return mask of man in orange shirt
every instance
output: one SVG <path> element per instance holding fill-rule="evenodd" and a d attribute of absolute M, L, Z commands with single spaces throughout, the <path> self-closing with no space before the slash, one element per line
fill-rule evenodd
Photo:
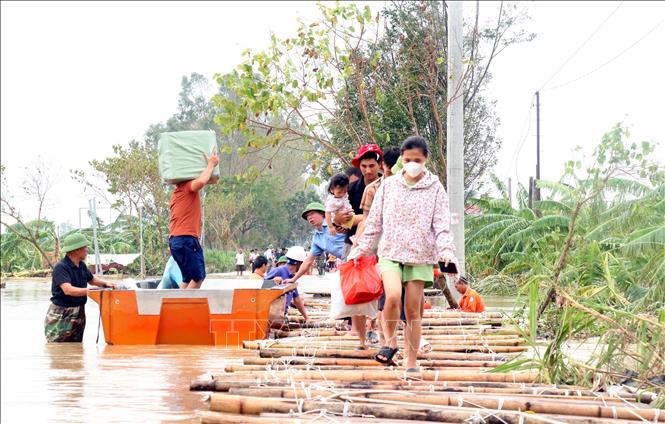
<path fill-rule="evenodd" d="M 464 276 L 460 276 L 455 285 L 456 290 L 463 295 L 459 302 L 460 310 L 464 312 L 485 312 L 485 307 L 482 298 L 476 291 L 469 287 L 469 282 Z"/>
<path fill-rule="evenodd" d="M 252 264 L 254 271 L 250 276 L 250 279 L 254 279 L 263 281 L 265 279 L 265 275 L 268 269 L 268 261 L 266 257 L 262 255 L 258 255 L 254 260 Z"/>
<path fill-rule="evenodd" d="M 201 208 L 200 190 L 208 183 L 215 167 L 219 161 L 218 154 L 214 153 L 210 156 L 204 155 L 208 165 L 196 179 L 186 181 L 178 183 L 171 196 L 170 203 L 169 246 L 173 257 L 182 273 L 183 279 L 183 287 L 189 289 L 199 289 L 206 275 L 203 251 L 199 241 L 201 229 L 201 219 L 202 215 Z"/>

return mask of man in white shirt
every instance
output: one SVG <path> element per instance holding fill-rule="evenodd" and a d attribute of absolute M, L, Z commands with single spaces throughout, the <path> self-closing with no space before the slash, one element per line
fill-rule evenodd
<path fill-rule="evenodd" d="M 255 248 L 250 251 L 249 257 L 249 261 L 252 274 L 255 270 L 254 266 L 254 262 L 258 255 Z"/>
<path fill-rule="evenodd" d="M 264 255 L 268 261 L 269 267 L 273 266 L 274 264 L 274 256 L 272 251 L 272 247 L 269 247 L 264 253 Z"/>
<path fill-rule="evenodd" d="M 235 256 L 236 262 L 236 268 L 237 276 L 242 276 L 245 266 L 244 254 L 241 248 Z"/>

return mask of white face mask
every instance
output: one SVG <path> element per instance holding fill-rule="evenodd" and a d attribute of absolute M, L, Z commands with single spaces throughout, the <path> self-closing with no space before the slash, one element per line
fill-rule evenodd
<path fill-rule="evenodd" d="M 414 178 L 420 175 L 424 170 L 425 169 L 424 164 L 419 163 L 415 162 L 409 162 L 405 164 L 404 163 L 403 167 L 406 173 L 412 178 Z"/>

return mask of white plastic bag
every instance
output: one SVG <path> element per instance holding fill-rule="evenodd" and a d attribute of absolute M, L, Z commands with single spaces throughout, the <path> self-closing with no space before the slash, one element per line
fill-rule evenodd
<path fill-rule="evenodd" d="M 138 288 L 137 283 L 136 285 L 136 280 L 132 278 L 126 278 L 121 281 L 117 284 L 117 288 L 121 290 L 137 290 Z"/>
<path fill-rule="evenodd" d="M 378 312 L 378 299 L 367 303 L 350 305 L 346 304 L 341 288 L 341 283 L 339 273 L 335 273 L 331 282 L 331 299 L 330 318 L 334 319 L 338 319 L 355 316 L 362 315 L 366 316 L 370 318 L 375 318 Z"/>

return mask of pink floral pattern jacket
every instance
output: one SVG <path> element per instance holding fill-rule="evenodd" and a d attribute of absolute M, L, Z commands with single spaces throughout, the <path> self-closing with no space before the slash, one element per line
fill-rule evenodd
<path fill-rule="evenodd" d="M 450 230 L 451 221 L 448 196 L 437 176 L 426 170 L 424 175 L 415 185 L 409 186 L 405 180 L 402 172 L 392 177 L 385 179 L 377 191 L 368 216 L 364 232 L 359 238 L 357 248 L 361 257 L 369 252 L 377 237 L 381 237 L 378 248 L 378 257 L 387 259 L 404 264 L 435 264 L 447 258 L 457 266 L 458 262 L 454 254 L 453 236 Z"/>

